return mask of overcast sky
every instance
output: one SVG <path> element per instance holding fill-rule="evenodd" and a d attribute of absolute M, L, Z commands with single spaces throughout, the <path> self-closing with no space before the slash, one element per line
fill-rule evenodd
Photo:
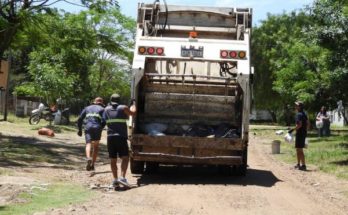
<path fill-rule="evenodd" d="M 302 8 L 306 5 L 312 4 L 313 0 L 255 0 L 166 0 L 167 4 L 188 5 L 212 6 L 223 7 L 249 7 L 253 8 L 253 25 L 258 24 L 260 20 L 266 19 L 268 13 L 279 14 L 285 11 L 288 12 L 298 9 Z M 151 3 L 155 0 L 118 0 L 122 12 L 127 15 L 136 18 L 137 8 L 138 2 Z M 74 12 L 82 9 L 65 3 L 60 3 L 54 5 L 67 11 Z M 71 0 L 71 2 L 79 2 L 79 0 Z M 163 3 L 163 0 L 159 2 Z"/>

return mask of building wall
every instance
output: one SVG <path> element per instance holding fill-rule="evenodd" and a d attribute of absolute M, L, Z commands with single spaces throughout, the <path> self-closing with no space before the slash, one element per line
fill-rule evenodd
<path fill-rule="evenodd" d="M 257 110 L 253 109 L 250 114 L 250 120 L 257 121 L 272 121 L 272 117 L 270 113 L 268 112 L 270 111 L 264 110 Z"/>
<path fill-rule="evenodd" d="M 347 125 L 345 124 L 343 116 L 338 114 L 337 110 L 332 110 L 334 111 L 328 111 L 328 113 L 330 116 L 331 125 L 339 126 L 343 126 Z M 345 113 L 346 116 L 348 116 L 348 110 L 346 110 Z"/>

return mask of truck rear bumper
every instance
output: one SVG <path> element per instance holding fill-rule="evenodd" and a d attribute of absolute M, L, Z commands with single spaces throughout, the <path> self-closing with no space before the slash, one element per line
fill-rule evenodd
<path fill-rule="evenodd" d="M 190 164 L 213 165 L 239 165 L 243 164 L 243 154 L 242 152 L 246 147 L 240 138 L 236 139 L 220 138 L 191 137 L 173 136 L 157 136 L 157 137 L 141 134 L 135 134 L 131 139 L 131 147 L 132 151 L 131 155 L 134 161 L 143 161 L 173 164 Z"/>
<path fill-rule="evenodd" d="M 137 161 L 146 161 L 163 163 L 174 164 L 194 164 L 215 165 L 241 165 L 242 163 L 242 157 L 240 156 L 223 156 L 201 157 L 196 157 L 190 156 L 176 155 L 161 153 L 137 152 L 139 153 L 137 153 L 132 155 L 133 159 Z"/>

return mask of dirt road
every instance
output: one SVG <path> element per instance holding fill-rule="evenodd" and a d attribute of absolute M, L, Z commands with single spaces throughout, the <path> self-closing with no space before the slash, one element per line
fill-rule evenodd
<path fill-rule="evenodd" d="M 290 165 L 277 161 L 270 153 L 270 145 L 264 144 L 265 140 L 251 137 L 249 152 L 249 169 L 246 177 L 228 177 L 219 175 L 215 168 L 205 168 L 161 167 L 156 175 L 133 175 L 129 173 L 128 178 L 131 183 L 138 184 L 136 188 L 126 191 L 107 191 L 103 189 L 96 189 L 90 201 L 76 205 L 70 205 L 65 208 L 53 209 L 48 212 L 36 214 L 177 214 L 284 214 L 347 214 L 348 208 L 347 192 L 348 188 L 348 182 L 339 180 L 334 177 L 318 172 L 313 165 L 309 165 L 309 171 L 305 172 L 296 170 Z M 108 160 L 104 152 L 101 156 L 101 161 L 97 165 L 96 175 L 92 176 L 83 171 L 84 163 L 79 159 L 78 154 L 83 152 L 81 145 L 76 145 L 76 138 L 71 139 L 63 135 L 58 135 L 53 139 L 42 138 L 42 141 L 55 141 L 58 146 L 55 150 L 65 151 L 67 146 L 71 147 L 69 151 L 76 150 L 76 154 L 72 153 L 67 156 L 70 162 L 76 162 L 68 168 L 57 164 L 53 170 L 49 165 L 39 168 L 25 167 L 17 168 L 17 171 L 25 171 L 26 177 L 42 178 L 59 177 L 64 181 L 80 182 L 88 186 L 98 185 L 105 186 L 111 181 L 111 173 L 107 164 Z"/>

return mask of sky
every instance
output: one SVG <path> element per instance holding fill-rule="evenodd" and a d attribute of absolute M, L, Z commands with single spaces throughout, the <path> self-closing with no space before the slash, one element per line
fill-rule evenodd
<path fill-rule="evenodd" d="M 260 22 L 260 20 L 265 20 L 267 17 L 267 13 L 276 14 L 280 14 L 284 12 L 290 12 L 302 8 L 307 5 L 311 4 L 314 0 L 166 0 L 167 4 L 176 5 L 195 5 L 204 6 L 227 7 L 248 7 L 253 8 L 253 25 L 258 25 Z M 149 3 L 153 3 L 155 0 L 118 0 L 123 14 L 136 18 L 137 12 L 137 8 L 138 2 Z M 53 6 L 58 7 L 70 12 L 75 12 L 81 10 L 81 8 L 76 6 L 65 4 L 67 3 L 58 3 Z M 69 1 L 78 3 L 80 0 L 71 0 Z M 163 4 L 163 0 L 159 1 Z"/>

